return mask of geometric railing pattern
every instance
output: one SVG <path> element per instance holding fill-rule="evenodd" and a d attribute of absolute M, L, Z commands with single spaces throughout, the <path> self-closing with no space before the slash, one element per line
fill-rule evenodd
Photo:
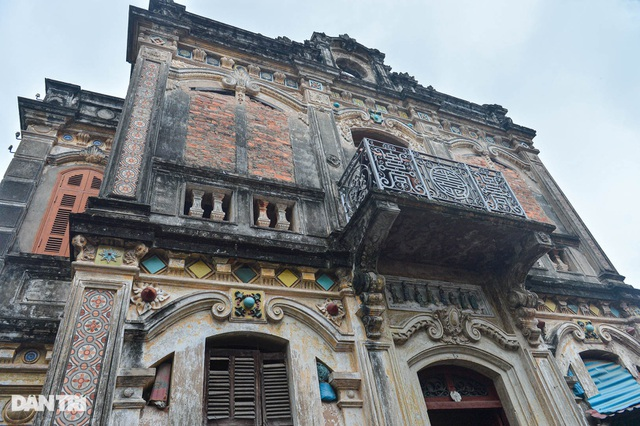
<path fill-rule="evenodd" d="M 457 204 L 479 209 L 526 218 L 525 212 L 501 172 L 428 155 L 395 145 L 370 139 L 364 138 L 359 146 L 355 156 L 351 160 L 338 184 L 342 203 L 349 221 L 371 188 L 387 191 L 405 193 L 434 200 Z"/>

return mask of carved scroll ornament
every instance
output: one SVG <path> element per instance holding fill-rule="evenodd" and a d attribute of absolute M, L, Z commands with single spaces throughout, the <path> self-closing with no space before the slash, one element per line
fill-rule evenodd
<path fill-rule="evenodd" d="M 505 349 L 510 350 L 517 350 L 520 345 L 516 337 L 508 335 L 494 325 L 482 319 L 473 318 L 468 312 L 464 312 L 454 306 L 448 306 L 432 313 L 419 315 L 413 318 L 400 327 L 393 327 L 393 338 L 395 342 L 401 345 L 407 342 L 412 335 L 424 328 L 430 339 L 447 344 L 466 344 L 478 342 L 483 335 L 489 338 Z"/>

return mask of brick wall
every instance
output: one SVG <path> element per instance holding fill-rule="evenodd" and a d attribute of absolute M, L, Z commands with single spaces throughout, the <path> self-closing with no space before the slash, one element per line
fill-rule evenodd
<path fill-rule="evenodd" d="M 188 164 L 194 166 L 234 172 L 243 172 L 237 169 L 236 164 L 246 162 L 249 175 L 293 182 L 294 178 L 293 152 L 290 141 L 288 121 L 286 114 L 258 102 L 247 99 L 243 104 L 238 104 L 234 96 L 212 93 L 194 92 L 191 96 L 184 160 Z M 236 155 L 244 155 L 235 148 L 238 142 L 246 146 L 246 159 L 237 159 Z M 236 128 L 244 129 L 236 136 Z"/>
<path fill-rule="evenodd" d="M 294 178 L 293 165 L 293 154 L 290 140 L 287 116 L 283 113 L 258 102 L 250 101 L 246 103 L 247 130 L 247 148 L 249 173 L 256 176 L 293 182 Z"/>
<path fill-rule="evenodd" d="M 500 164 L 488 161 L 485 157 L 473 156 L 456 156 L 456 160 L 469 164 L 500 171 L 504 176 L 519 202 L 524 209 L 529 219 L 542 222 L 553 224 L 536 200 L 531 190 L 517 172 Z"/>
<path fill-rule="evenodd" d="M 236 163 L 235 108 L 236 102 L 234 97 L 212 93 L 194 92 L 191 97 L 185 153 L 184 158 L 186 163 L 193 166 L 206 167 L 227 171 L 236 171 Z"/>

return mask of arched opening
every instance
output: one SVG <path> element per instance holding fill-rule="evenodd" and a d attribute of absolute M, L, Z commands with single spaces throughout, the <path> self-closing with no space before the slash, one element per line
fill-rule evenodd
<path fill-rule="evenodd" d="M 94 197 L 98 195 L 103 179 L 103 172 L 87 167 L 75 167 L 59 173 L 57 181 L 44 217 L 42 221 L 32 249 L 33 253 L 60 256 L 69 256 L 69 218 L 72 213 L 80 213 L 85 211 L 89 197 Z"/>
<path fill-rule="evenodd" d="M 458 366 L 439 365 L 432 367 L 426 368 L 418 372 L 418 376 L 432 426 L 466 425 L 485 426 L 508 426 L 508 422 L 493 381 L 489 378 L 472 370 Z"/>
<path fill-rule="evenodd" d="M 252 333 L 237 333 L 208 339 L 205 361 L 205 412 L 207 425 L 293 425 L 293 419 L 290 398 L 290 383 L 286 350 L 287 342 L 274 336 L 265 336 Z"/>
<path fill-rule="evenodd" d="M 367 71 L 362 66 L 351 60 L 346 58 L 338 58 L 336 61 L 337 66 L 341 70 L 343 74 L 350 78 L 363 79 L 367 78 Z"/>
<path fill-rule="evenodd" d="M 365 138 L 371 139 L 405 148 L 408 148 L 408 143 L 405 141 L 397 137 L 386 132 L 374 129 L 360 128 L 351 129 L 352 136 L 355 146 L 359 146 L 362 140 Z"/>

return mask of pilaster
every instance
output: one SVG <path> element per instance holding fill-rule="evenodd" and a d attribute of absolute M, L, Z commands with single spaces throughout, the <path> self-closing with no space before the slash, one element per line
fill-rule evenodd
<path fill-rule="evenodd" d="M 158 131 L 158 125 L 167 79 L 168 71 L 174 47 L 168 46 L 153 46 L 145 44 L 141 46 L 131 79 L 121 121 L 115 136 L 113 149 L 104 184 L 101 191 L 101 197 L 119 198 L 147 204 L 149 196 L 147 189 L 148 183 L 147 177 Z"/>
<path fill-rule="evenodd" d="M 115 244 L 94 246 L 91 240 L 79 235 L 75 237 L 73 242 L 78 252 L 77 261 L 72 263 L 73 269 L 72 288 L 57 335 L 52 359 L 42 393 L 44 395 L 78 395 L 86 398 L 86 411 L 60 411 L 58 403 L 55 411 L 40 412 L 35 423 L 44 425 L 57 424 L 107 424 L 110 416 L 124 331 L 124 324 L 133 281 L 139 271 L 138 265 L 139 255 L 146 253 L 146 247 L 140 244 L 126 248 Z"/>

